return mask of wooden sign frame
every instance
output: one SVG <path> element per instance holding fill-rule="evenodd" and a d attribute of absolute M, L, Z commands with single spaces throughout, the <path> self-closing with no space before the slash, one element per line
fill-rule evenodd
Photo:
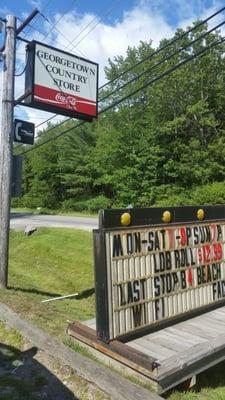
<path fill-rule="evenodd" d="M 114 339 L 128 340 L 134 337 L 193 316 L 225 304 L 225 206 L 197 206 L 195 207 L 156 208 L 121 210 L 105 210 L 100 213 L 99 224 L 99 229 L 94 231 L 96 306 L 96 329 L 98 337 L 107 342 Z M 127 226 L 122 224 L 124 214 L 129 215 L 130 221 Z M 163 222 L 165 211 L 170 217 L 170 222 Z"/>

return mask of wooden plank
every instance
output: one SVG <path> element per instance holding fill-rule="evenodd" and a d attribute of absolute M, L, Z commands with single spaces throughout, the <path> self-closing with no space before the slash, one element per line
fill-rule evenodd
<path fill-rule="evenodd" d="M 188 343 L 187 343 L 179 337 L 179 338 L 174 335 L 170 333 L 165 331 L 161 331 L 156 334 L 155 333 L 151 335 L 151 341 L 156 344 L 160 344 L 162 346 L 166 348 L 164 349 L 170 349 L 175 351 L 178 352 L 181 350 L 188 350 L 190 346 L 189 345 Z"/>
<path fill-rule="evenodd" d="M 214 311 L 224 314 L 225 317 L 225 306 L 221 307 L 220 307 L 215 310 Z M 214 312 L 212 311 L 211 310 L 210 312 L 206 314 L 210 315 Z"/>
<path fill-rule="evenodd" d="M 225 323 L 225 314 L 220 312 L 219 310 L 215 310 L 218 312 L 213 312 L 215 313 L 209 315 L 208 317 L 211 319 L 214 319 Z"/>
<path fill-rule="evenodd" d="M 221 325 L 222 323 L 225 328 L 225 314 L 218 313 L 214 312 L 213 314 L 207 316 L 207 319 L 212 321 L 213 324 L 215 320 L 216 321 L 220 322 Z"/>
<path fill-rule="evenodd" d="M 158 344 L 151 342 L 151 336 L 149 340 L 148 339 L 147 341 L 145 336 L 144 338 L 135 340 L 127 343 L 127 345 L 138 350 L 150 355 L 154 357 L 160 362 L 161 362 L 165 359 L 170 357 L 176 354 L 176 352 L 172 350 L 166 348 Z M 150 336 L 152 335 L 147 335 Z"/>
<path fill-rule="evenodd" d="M 95 319 L 88 320 L 83 322 L 84 324 L 85 325 L 92 329 L 96 331 L 96 319 L 94 318 Z"/>
<path fill-rule="evenodd" d="M 5 321 L 7 325 L 21 332 L 21 334 L 31 342 L 35 344 L 38 348 L 42 349 L 47 353 L 70 366 L 81 377 L 93 383 L 106 393 L 111 396 L 113 400 L 161 400 L 163 398 L 131 382 L 107 368 L 72 350 L 30 322 L 23 319 L 8 307 L 2 303 L 0 303 L 0 320 Z"/>
<path fill-rule="evenodd" d="M 207 339 L 205 339 L 199 336 L 191 334 L 190 332 L 181 331 L 178 326 L 174 325 L 176 326 L 168 328 L 164 331 L 169 332 L 170 332 L 178 337 L 179 337 L 184 340 L 188 343 L 191 345 L 189 346 L 205 342 L 207 342 Z"/>
<path fill-rule="evenodd" d="M 147 355 L 142 351 L 142 352 L 132 349 L 124 343 L 119 342 L 115 340 L 109 343 L 105 343 L 100 340 L 96 338 L 96 332 L 90 328 L 78 322 L 69 324 L 68 328 L 68 332 L 70 335 L 96 349 L 114 359 L 142 373 L 147 376 L 152 377 L 151 371 L 153 371 L 158 365 L 157 361 L 154 357 Z"/>
<path fill-rule="evenodd" d="M 193 319 L 189 321 L 188 320 L 188 324 L 183 323 L 179 324 L 179 330 L 182 331 L 189 333 L 196 336 L 201 337 L 204 339 L 210 340 L 211 339 L 217 337 L 218 333 L 213 330 L 209 328 L 205 329 L 204 325 Z"/>
<path fill-rule="evenodd" d="M 206 347 L 203 344 L 192 347 L 192 353 L 184 352 L 180 354 L 180 357 L 172 357 L 158 369 L 158 381 L 163 391 L 167 390 L 181 382 L 191 377 L 195 374 L 197 374 L 217 364 L 225 359 L 225 339 L 224 335 L 221 335 L 216 338 L 212 339 Z"/>
<path fill-rule="evenodd" d="M 210 319 L 206 317 L 205 317 L 198 321 L 193 321 L 192 320 L 191 325 L 196 325 L 200 328 L 201 327 L 202 329 L 202 326 L 205 330 L 206 331 L 213 335 L 213 337 L 215 337 L 221 333 L 223 333 L 225 329 L 225 326 L 221 325 L 218 321 Z"/>
<path fill-rule="evenodd" d="M 173 372 L 180 368 L 185 368 L 190 365 L 195 363 L 204 358 L 210 356 L 210 355 L 220 351 L 225 351 L 225 334 L 218 336 L 210 341 L 206 343 L 197 345 L 192 347 L 191 352 L 180 352 L 179 354 L 180 362 L 178 367 L 177 362 L 177 357 L 172 357 L 166 360 L 160 368 L 159 366 L 159 376 L 161 377 L 166 374 Z"/>

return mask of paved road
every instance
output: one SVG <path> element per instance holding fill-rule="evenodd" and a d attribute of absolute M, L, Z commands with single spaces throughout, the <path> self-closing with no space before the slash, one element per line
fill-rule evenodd
<path fill-rule="evenodd" d="M 37 227 L 66 227 L 70 228 L 79 229 L 90 230 L 98 228 L 98 222 L 97 218 L 85 217 L 66 216 L 50 215 L 36 215 L 29 213 L 11 213 L 10 223 L 10 227 L 14 229 L 23 229 L 29 225 L 33 225 Z"/>

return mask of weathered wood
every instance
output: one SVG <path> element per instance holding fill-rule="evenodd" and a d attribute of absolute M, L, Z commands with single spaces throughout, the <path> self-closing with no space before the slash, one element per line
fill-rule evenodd
<path fill-rule="evenodd" d="M 12 153 L 13 133 L 13 117 L 14 95 L 14 80 L 15 60 L 16 38 L 16 18 L 12 15 L 7 16 L 6 31 L 5 56 L 3 58 L 4 62 L 3 71 L 2 94 L 0 141 L 0 287 L 7 287 L 8 279 L 8 259 L 9 237 L 10 208 L 11 194 Z"/>
<path fill-rule="evenodd" d="M 95 384 L 106 393 L 110 395 L 112 399 L 119 400 L 161 400 L 163 398 L 137 385 L 132 383 L 123 377 L 91 360 L 72 350 L 58 341 L 30 322 L 23 319 L 8 307 L 2 303 L 0 303 L 0 319 L 5 322 L 11 327 L 21 332 L 21 334 L 38 347 L 53 357 L 55 357 L 73 368 L 79 376 Z"/>
<path fill-rule="evenodd" d="M 183 324 L 185 323 L 179 324 L 179 330 L 182 331 L 187 332 L 193 335 L 194 336 L 203 337 L 201 338 L 209 340 L 217 336 L 217 333 L 212 329 L 210 327 L 204 328 L 204 325 L 199 322 L 193 319 L 189 321 L 188 320 L 188 324 Z"/>
<path fill-rule="evenodd" d="M 151 340 L 151 335 L 147 335 L 147 336 L 132 341 L 127 343 L 128 346 L 136 349 L 143 352 L 143 351 L 147 354 L 154 356 L 159 362 L 162 362 L 163 360 L 168 358 L 174 355 L 176 355 L 176 352 L 170 349 L 164 347 L 157 343 L 153 343 Z"/>
<path fill-rule="evenodd" d="M 129 346 L 157 358 L 160 364 L 156 372 L 156 378 L 158 385 L 162 392 L 166 391 L 180 383 L 187 380 L 194 381 L 196 375 L 225 359 L 225 307 L 222 307 L 186 321 L 181 322 L 171 327 L 168 327 L 161 331 L 152 333 L 131 341 L 127 342 L 127 346 Z"/>
<path fill-rule="evenodd" d="M 131 348 L 125 344 L 115 340 L 107 344 L 97 339 L 96 335 L 96 331 L 78 322 L 68 324 L 68 332 L 70 335 L 96 349 L 114 359 L 119 361 L 123 364 L 129 366 L 129 367 L 141 372 L 145 376 L 155 377 L 151 372 L 158 366 L 157 360 L 152 356 L 147 355 L 137 350 Z"/>
<path fill-rule="evenodd" d="M 207 340 L 199 336 L 193 335 L 189 332 L 180 331 L 178 327 L 174 326 L 167 329 L 167 332 L 169 332 L 175 335 L 175 336 L 180 338 L 191 346 L 196 344 L 201 343 L 207 342 Z"/>
<path fill-rule="evenodd" d="M 168 349 L 171 349 L 177 351 L 177 349 L 183 350 L 187 350 L 190 346 L 183 340 L 179 337 L 179 338 L 176 336 L 170 333 L 165 329 L 165 330 L 158 332 L 158 334 L 157 336 L 153 335 L 151 339 L 153 343 L 158 344 Z"/>
<path fill-rule="evenodd" d="M 194 375 L 198 374 L 215 365 L 224 360 L 225 360 L 225 345 L 224 334 L 220 338 L 214 339 L 214 341 L 209 348 L 207 346 L 203 348 L 202 345 L 197 346 L 192 349 L 193 353 L 185 355 L 181 355 L 181 354 L 173 359 L 167 360 L 167 364 L 164 364 L 159 372 L 158 377 L 158 382 L 163 391 L 167 390 L 173 387 L 181 382 L 190 378 Z"/>

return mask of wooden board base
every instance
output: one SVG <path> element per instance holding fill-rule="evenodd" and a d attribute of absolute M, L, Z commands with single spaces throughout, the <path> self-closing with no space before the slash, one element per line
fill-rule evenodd
<path fill-rule="evenodd" d="M 87 321 L 83 324 L 78 323 L 70 324 L 68 330 L 69 334 L 90 348 L 95 349 L 95 354 L 102 354 L 109 359 L 113 360 L 135 372 L 157 388 L 158 393 L 162 393 L 185 381 L 195 382 L 195 377 L 201 372 L 217 364 L 225 359 L 225 306 L 205 314 L 177 324 L 172 326 L 128 342 L 125 344 L 115 341 L 107 345 L 96 338 L 95 325 L 95 320 Z"/>

